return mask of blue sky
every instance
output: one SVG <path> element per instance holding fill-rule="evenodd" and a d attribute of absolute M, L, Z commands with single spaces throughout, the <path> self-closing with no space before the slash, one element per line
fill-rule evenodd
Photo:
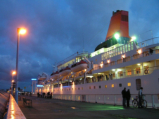
<path fill-rule="evenodd" d="M 94 51 L 94 50 L 97 45 L 105 40 L 106 34 L 108 29 L 111 16 L 113 11 L 120 10 L 124 10 L 129 11 L 129 36 L 136 35 L 140 36 L 138 40 L 141 41 L 148 39 L 152 37 L 159 37 L 159 21 L 158 23 L 159 15 L 158 13 L 159 9 L 159 0 L 44 0 L 6 0 L 0 2 L 0 68 L 0 88 L 5 89 L 10 87 L 11 77 L 11 70 L 15 70 L 16 56 L 16 48 L 17 36 L 16 29 L 19 27 L 24 27 L 28 29 L 27 35 L 21 37 L 20 41 L 19 54 L 19 85 L 21 88 L 28 87 L 27 90 L 31 90 L 30 84 L 31 86 L 31 78 L 37 78 L 38 74 L 44 72 L 50 74 L 52 73 L 53 69 L 52 65 L 77 52 L 82 51 L 84 45 L 84 50 L 90 53 Z M 150 29 L 152 32 L 151 34 Z"/>

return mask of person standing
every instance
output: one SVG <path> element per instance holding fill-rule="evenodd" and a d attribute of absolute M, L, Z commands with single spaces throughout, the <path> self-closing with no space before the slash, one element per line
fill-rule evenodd
<path fill-rule="evenodd" d="M 131 96 L 129 88 L 126 93 L 127 106 L 128 108 L 129 106 L 130 98 Z"/>
<path fill-rule="evenodd" d="M 142 94 L 143 88 L 141 87 L 138 94 L 139 100 L 138 108 L 142 108 Z"/>
<path fill-rule="evenodd" d="M 123 103 L 123 107 L 126 107 L 125 103 L 126 101 L 126 89 L 125 87 L 122 91 Z"/>

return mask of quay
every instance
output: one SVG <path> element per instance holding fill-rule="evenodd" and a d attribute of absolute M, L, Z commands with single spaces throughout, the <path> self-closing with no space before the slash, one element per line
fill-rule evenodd
<path fill-rule="evenodd" d="M 142 109 L 134 108 L 123 108 L 122 106 L 116 105 L 116 106 L 104 104 L 95 103 L 91 103 L 75 101 L 64 100 L 54 99 L 39 98 L 34 96 L 21 96 L 32 100 L 32 107 L 24 106 L 23 104 L 23 100 L 20 100 L 18 105 L 23 113 L 27 119 L 151 119 L 158 119 L 159 115 L 159 109 L 149 108 L 140 108 Z"/>

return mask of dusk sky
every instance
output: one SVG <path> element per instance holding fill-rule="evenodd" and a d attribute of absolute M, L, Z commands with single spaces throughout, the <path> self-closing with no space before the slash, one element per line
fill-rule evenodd
<path fill-rule="evenodd" d="M 120 10 L 124 10 L 129 11 L 129 36 L 137 35 L 139 42 L 150 38 L 159 36 L 159 0 L 1 0 L 0 3 L 0 89 L 6 89 L 10 87 L 11 79 L 11 70 L 15 70 L 16 66 L 16 57 L 17 35 L 17 28 L 21 27 L 25 27 L 28 33 L 20 38 L 19 55 L 19 87 L 23 88 L 27 86 L 27 90 L 31 90 L 31 82 L 31 78 L 37 78 L 38 74 L 44 72 L 50 75 L 52 73 L 53 69 L 52 65 L 77 52 L 83 51 L 93 52 L 96 46 L 102 42 L 104 42 L 107 32 L 112 14 L 113 11 Z"/>

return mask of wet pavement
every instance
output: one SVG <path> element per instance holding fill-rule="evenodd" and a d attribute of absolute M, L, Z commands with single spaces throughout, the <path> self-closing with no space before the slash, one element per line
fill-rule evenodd
<path fill-rule="evenodd" d="M 32 107 L 30 107 L 24 106 L 22 101 L 19 101 L 19 105 L 23 113 L 26 117 L 28 119 L 159 119 L 159 109 L 141 108 L 143 109 L 133 108 L 124 108 L 121 106 L 116 106 L 103 104 L 91 103 L 81 102 L 64 100 L 50 99 L 41 98 L 25 96 L 27 98 L 32 99 Z"/>

